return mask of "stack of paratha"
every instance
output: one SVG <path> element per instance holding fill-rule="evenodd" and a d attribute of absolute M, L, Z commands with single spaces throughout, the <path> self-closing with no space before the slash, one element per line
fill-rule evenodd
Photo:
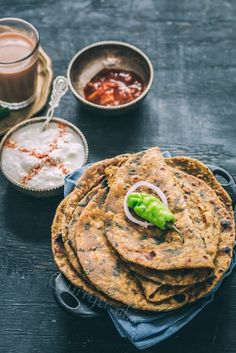
<path fill-rule="evenodd" d="M 164 158 L 158 147 L 130 155 L 123 155 L 96 163 L 87 169 L 78 181 L 75 190 L 62 201 L 57 210 L 52 227 L 52 247 L 55 261 L 61 271 L 72 284 L 110 304 L 117 305 L 124 305 L 141 310 L 158 311 L 172 310 L 195 301 L 210 292 L 216 285 L 228 268 L 232 258 L 235 235 L 235 227 L 231 199 L 205 165 L 198 161 L 186 157 Z M 124 197 L 131 186 L 138 181 L 147 181 L 159 187 L 166 195 L 169 207 L 176 217 L 176 225 L 184 237 L 184 243 L 175 231 L 162 231 L 156 227 L 144 228 L 131 222 L 126 216 L 123 209 Z M 143 191 L 151 193 L 148 189 L 142 188 Z"/>

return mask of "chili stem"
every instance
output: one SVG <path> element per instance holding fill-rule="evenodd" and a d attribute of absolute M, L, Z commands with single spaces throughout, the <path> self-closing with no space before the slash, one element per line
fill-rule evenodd
<path fill-rule="evenodd" d="M 167 226 L 168 228 L 176 232 L 180 235 L 182 241 L 184 244 L 184 238 L 182 234 L 176 226 L 172 224 L 168 223 Z"/>

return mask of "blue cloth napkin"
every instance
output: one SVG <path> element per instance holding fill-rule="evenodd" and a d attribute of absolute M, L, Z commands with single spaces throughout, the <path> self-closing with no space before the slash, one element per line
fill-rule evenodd
<path fill-rule="evenodd" d="M 121 336 L 127 338 L 139 349 L 144 349 L 152 346 L 162 341 L 163 341 L 177 332 L 197 315 L 208 304 L 214 299 L 214 295 L 220 286 L 222 282 L 232 271 L 236 265 L 235 254 L 234 254 L 232 262 L 229 269 L 225 274 L 222 279 L 212 291 L 207 296 L 196 302 L 174 311 L 165 313 L 150 313 L 134 310 L 129 308 L 127 309 L 119 309 L 111 307 L 108 308 L 108 313 L 114 325 Z M 65 179 L 64 194 L 66 196 L 73 190 L 79 177 L 80 177 L 86 168 L 92 164 L 89 164 L 67 175 Z M 167 151 L 163 152 L 164 157 L 170 157 L 170 153 Z"/>

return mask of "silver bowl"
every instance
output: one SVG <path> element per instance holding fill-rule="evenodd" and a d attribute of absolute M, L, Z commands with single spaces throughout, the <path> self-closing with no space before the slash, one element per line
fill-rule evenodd
<path fill-rule="evenodd" d="M 9 181 L 11 185 L 19 191 L 25 194 L 39 198 L 52 197 L 62 193 L 64 186 L 64 182 L 61 184 L 54 187 L 39 189 L 30 188 L 26 186 L 24 186 L 17 182 L 7 175 L 7 173 L 4 169 L 2 163 L 2 149 L 3 151 L 5 141 L 17 130 L 24 126 L 38 122 L 42 122 L 46 120 L 46 117 L 36 117 L 29 120 L 20 123 L 15 126 L 11 129 L 7 133 L 2 140 L 0 146 L 0 167 L 5 178 Z M 88 156 L 89 151 L 87 141 L 85 137 L 81 131 L 74 125 L 66 120 L 59 118 L 55 117 L 50 121 L 55 122 L 59 122 L 64 124 L 68 126 L 74 130 L 78 135 L 83 144 L 84 148 L 84 157 L 83 164 L 79 167 L 81 167 L 86 163 Z"/>
<path fill-rule="evenodd" d="M 79 51 L 72 59 L 69 64 L 67 72 L 67 76 L 70 88 L 75 96 L 84 106 L 97 113 L 100 113 L 108 115 L 115 115 L 124 113 L 138 106 L 148 93 L 151 87 L 153 80 L 153 67 L 149 58 L 138 48 L 128 43 L 116 41 L 101 41 L 88 46 Z M 104 68 L 113 69 L 122 69 L 136 73 L 142 80 L 145 88 L 141 95 L 132 101 L 118 106 L 104 106 L 93 103 L 85 99 L 84 92 L 84 88 L 91 79 Z"/>

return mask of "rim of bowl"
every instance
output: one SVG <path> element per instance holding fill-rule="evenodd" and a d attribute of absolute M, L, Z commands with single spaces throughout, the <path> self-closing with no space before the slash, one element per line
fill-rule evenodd
<path fill-rule="evenodd" d="M 110 111 L 108 110 L 117 110 L 131 106 L 136 103 L 143 99 L 149 91 L 152 85 L 154 77 L 154 72 L 152 63 L 148 56 L 140 49 L 133 45 L 126 42 L 118 41 L 114 41 L 100 41 L 89 45 L 85 47 L 80 50 L 74 55 L 69 63 L 67 71 L 67 77 L 70 88 L 74 95 L 85 104 L 98 109 Z M 104 45 L 118 45 L 126 47 L 133 50 L 142 56 L 145 60 L 148 66 L 150 73 L 150 77 L 147 85 L 141 95 L 133 100 L 127 103 L 114 106 L 105 106 L 93 103 L 87 100 L 78 93 L 73 86 L 70 78 L 71 70 L 76 59 L 82 54 L 88 50 L 95 47 Z"/>
<path fill-rule="evenodd" d="M 21 127 L 25 125 L 31 124 L 35 122 L 38 122 L 46 120 L 46 118 L 42 116 L 38 116 L 40 117 L 35 117 L 26 121 L 24 121 L 16 125 L 6 133 L 6 134 L 3 138 L 0 145 L 0 168 L 3 174 L 6 178 L 9 181 L 14 185 L 19 188 L 25 190 L 23 191 L 28 191 L 37 193 L 44 192 L 49 192 L 54 191 L 63 187 L 64 186 L 64 182 L 61 184 L 53 187 L 40 189 L 32 188 L 23 185 L 19 183 L 7 175 L 2 165 L 2 152 L 4 145 L 5 142 L 10 136 L 13 133 Z M 77 133 L 81 138 L 84 145 L 85 150 L 85 154 L 83 163 L 80 168 L 84 166 L 88 159 L 89 151 L 87 140 L 81 130 L 78 128 L 72 123 L 64 119 L 56 117 L 52 117 L 51 121 L 59 121 L 69 126 L 74 130 L 77 132 Z"/>

